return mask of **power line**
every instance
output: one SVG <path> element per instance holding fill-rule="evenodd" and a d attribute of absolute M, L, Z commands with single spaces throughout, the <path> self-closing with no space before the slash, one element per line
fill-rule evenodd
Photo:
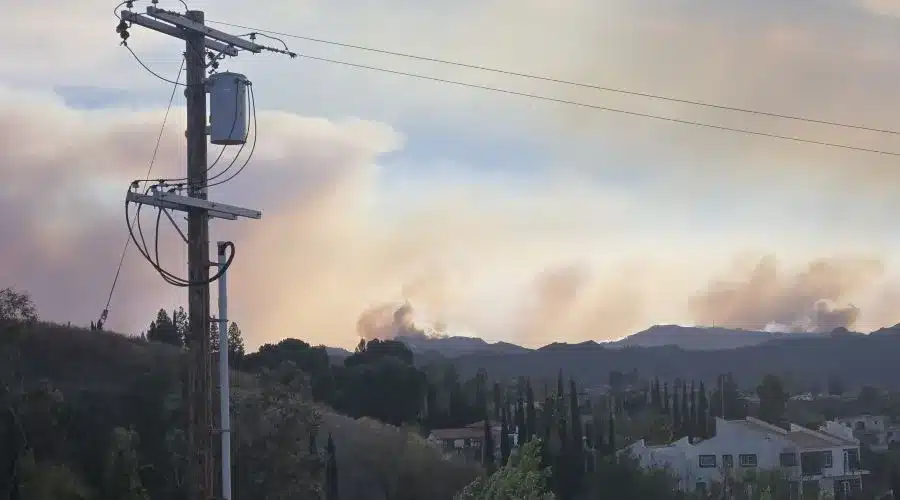
<path fill-rule="evenodd" d="M 713 124 L 621 109 L 597 105 L 576 101 L 488 86 L 457 81 L 397 70 L 302 54 L 297 54 L 298 57 L 362 69 L 409 77 L 457 86 L 477 89 L 557 103 L 590 109 L 680 124 L 731 132 L 799 143 L 811 144 L 828 147 L 890 156 L 900 157 L 900 152 L 875 149 L 817 140 Z"/>
<path fill-rule="evenodd" d="M 276 31 L 256 28 L 220 21 L 207 21 L 210 23 L 255 31 L 260 34 L 277 35 L 312 42 L 428 62 L 471 69 L 505 75 L 601 91 L 610 92 L 709 108 L 803 122 L 895 135 L 900 135 L 900 131 L 813 118 L 790 114 L 771 112 L 661 95 L 593 84 L 485 66 L 371 47 Z"/>
<path fill-rule="evenodd" d="M 178 82 L 184 70 L 185 61 L 183 57 L 176 77 L 173 82 L 173 87 L 153 151 L 149 165 L 144 180 L 148 180 L 155 163 L 161 143 L 162 138 L 177 90 L 180 84 Z M 108 299 L 99 319 L 97 325 L 98 329 L 102 328 L 103 323 L 106 319 L 113 295 L 120 275 L 128 248 L 133 238 L 129 235 L 126 239 L 108 297 Z M 131 53 L 137 60 L 137 57 L 132 51 Z"/>

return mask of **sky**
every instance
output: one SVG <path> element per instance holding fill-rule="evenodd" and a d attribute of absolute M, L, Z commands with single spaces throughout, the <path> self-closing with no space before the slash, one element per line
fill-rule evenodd
<path fill-rule="evenodd" d="M 229 279 L 230 318 L 240 324 L 250 348 L 290 336 L 333 346 L 353 346 L 359 337 L 358 320 L 408 299 L 417 324 L 439 325 L 448 332 L 537 346 L 551 342 L 616 339 L 656 324 L 713 325 L 752 329 L 825 329 L 844 325 L 864 332 L 900 322 L 897 221 L 899 156 L 851 151 L 677 124 L 268 53 L 226 59 L 219 69 L 244 73 L 254 84 L 260 135 L 253 159 L 240 177 L 211 189 L 210 199 L 262 210 L 262 220 L 214 221 L 211 238 L 234 241 L 238 251 Z M 900 79 L 900 2 L 894 0 L 724 1 L 669 0 L 274 1 L 194 0 L 187 3 L 217 21 L 632 91 L 894 130 Z M 30 292 L 43 318 L 87 326 L 103 310 L 125 240 L 124 192 L 147 169 L 173 86 L 144 71 L 118 42 L 111 1 L 1 0 L 8 31 L 0 57 L 0 284 Z M 663 101 L 408 59 L 284 37 L 293 52 L 631 111 L 900 153 L 900 137 Z M 186 292 L 165 284 L 131 247 L 110 305 L 108 328 L 134 335 L 144 331 L 158 309 L 186 305 Z M 135 25 L 128 44 L 154 72 L 175 79 L 184 47 L 176 41 Z M 178 177 L 185 169 L 184 98 L 178 90 L 151 177 Z M 169 225 L 160 238 L 166 268 L 184 274 L 186 251 Z M 182 10 L 175 0 L 161 0 L 160 7 Z M 152 232 L 153 213 L 146 214 L 143 225 Z"/>

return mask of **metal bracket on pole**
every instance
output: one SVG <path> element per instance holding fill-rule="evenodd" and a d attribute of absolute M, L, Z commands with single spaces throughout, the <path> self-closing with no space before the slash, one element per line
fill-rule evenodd
<path fill-rule="evenodd" d="M 185 39 L 185 33 L 183 29 L 148 18 L 144 16 L 127 10 L 123 10 L 120 15 L 124 21 L 131 22 L 176 38 Z M 212 50 L 231 56 L 237 56 L 239 52 L 236 47 L 213 40 L 206 39 L 205 44 L 206 48 Z"/>
<path fill-rule="evenodd" d="M 179 14 L 154 7 L 148 6 L 146 10 L 147 15 L 167 22 L 185 29 L 202 33 L 207 37 L 215 39 L 228 45 L 236 47 L 255 53 L 259 53 L 263 50 L 263 46 L 233 35 L 208 27 L 203 24 L 195 22 Z"/>

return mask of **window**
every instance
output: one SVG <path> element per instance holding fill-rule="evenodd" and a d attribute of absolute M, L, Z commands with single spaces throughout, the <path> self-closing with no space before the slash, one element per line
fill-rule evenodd
<path fill-rule="evenodd" d="M 790 452 L 786 453 L 781 453 L 779 457 L 780 467 L 792 467 L 797 466 L 797 454 Z"/>
<path fill-rule="evenodd" d="M 699 468 L 716 468 L 716 455 L 699 455 Z"/>
<path fill-rule="evenodd" d="M 829 468 L 833 467 L 833 454 L 831 450 L 822 452 L 824 457 L 824 468 Z"/>
<path fill-rule="evenodd" d="M 725 454 L 723 455 L 722 456 L 722 463 L 723 467 L 730 468 L 734 467 L 734 464 L 733 455 L 729 454 Z"/>
<path fill-rule="evenodd" d="M 741 467 L 757 467 L 757 454 L 739 454 L 739 462 Z"/>

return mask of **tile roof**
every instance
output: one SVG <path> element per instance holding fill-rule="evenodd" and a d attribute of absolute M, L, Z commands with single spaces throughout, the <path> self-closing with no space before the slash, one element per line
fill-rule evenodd
<path fill-rule="evenodd" d="M 434 429 L 430 434 L 437 439 L 444 440 L 467 439 L 480 439 L 484 437 L 483 429 L 471 428 L 449 428 L 445 429 Z"/>

